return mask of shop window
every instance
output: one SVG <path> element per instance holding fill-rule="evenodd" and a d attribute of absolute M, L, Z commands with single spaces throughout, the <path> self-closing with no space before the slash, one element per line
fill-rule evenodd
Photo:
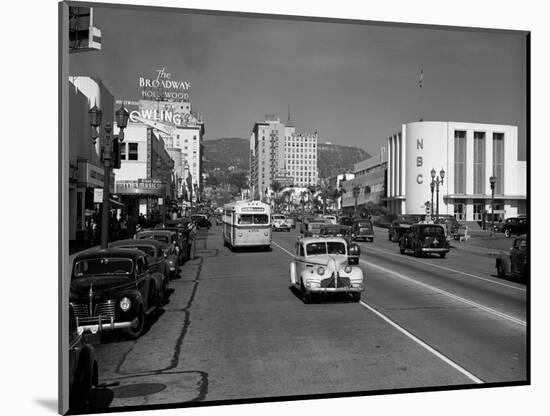
<path fill-rule="evenodd" d="M 126 143 L 121 143 L 119 147 L 120 149 L 120 159 L 122 160 L 126 160 Z"/>
<path fill-rule="evenodd" d="M 133 160 L 137 161 L 138 159 L 138 143 L 128 143 L 128 160 Z"/>
<path fill-rule="evenodd" d="M 454 205 L 454 214 L 457 221 L 461 221 L 465 220 L 465 204 L 462 202 L 458 202 L 457 200 Z"/>

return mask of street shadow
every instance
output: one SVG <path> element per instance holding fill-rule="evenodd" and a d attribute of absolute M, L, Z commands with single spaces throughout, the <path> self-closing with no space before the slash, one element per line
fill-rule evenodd
<path fill-rule="evenodd" d="M 236 253 L 266 253 L 271 252 L 274 250 L 271 246 L 267 248 L 260 246 L 255 246 L 253 247 L 233 247 L 229 249 L 231 252 Z"/>
<path fill-rule="evenodd" d="M 357 303 L 352 299 L 350 294 L 346 293 L 318 293 L 313 296 L 311 303 L 316 304 L 328 304 L 351 303 Z M 300 290 L 293 286 L 289 286 L 289 290 L 299 301 L 303 303 L 302 296 Z"/>
<path fill-rule="evenodd" d="M 53 413 L 57 413 L 58 409 L 58 400 L 54 398 L 40 398 L 36 399 L 35 397 L 34 402 Z"/>

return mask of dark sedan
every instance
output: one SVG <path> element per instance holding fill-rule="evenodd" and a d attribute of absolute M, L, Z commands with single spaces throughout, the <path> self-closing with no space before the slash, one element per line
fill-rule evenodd
<path fill-rule="evenodd" d="M 372 221 L 364 219 L 359 220 L 355 220 L 351 228 L 352 238 L 355 240 L 363 240 L 372 242 L 374 239 L 374 233 Z"/>
<path fill-rule="evenodd" d="M 177 277 L 179 273 L 179 249 L 177 232 L 163 229 L 155 229 L 153 230 L 146 230 L 138 232 L 135 237 L 137 239 L 152 239 L 162 243 L 164 252 L 169 265 L 172 279 Z"/>
<path fill-rule="evenodd" d="M 116 248 L 98 250 L 88 250 L 76 256 L 74 260 L 70 288 L 70 305 L 74 312 L 77 324 L 83 332 L 89 332 L 93 334 L 103 331 L 122 330 L 131 338 L 135 339 L 142 335 L 146 326 L 146 317 L 152 313 L 160 304 L 163 295 L 161 291 L 164 277 L 160 272 L 150 273 L 146 256 L 141 250 Z"/>

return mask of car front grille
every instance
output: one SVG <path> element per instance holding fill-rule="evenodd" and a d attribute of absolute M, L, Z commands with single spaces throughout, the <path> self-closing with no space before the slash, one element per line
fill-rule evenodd
<path fill-rule="evenodd" d="M 331 277 L 321 280 L 320 285 L 322 288 L 339 287 L 349 287 L 350 285 L 350 279 L 346 277 L 335 276 L 332 273 Z"/>
<path fill-rule="evenodd" d="M 71 303 L 75 316 L 78 320 L 80 324 L 86 324 L 92 322 L 97 323 L 100 316 L 102 322 L 110 320 L 115 317 L 115 302 L 111 300 L 106 301 L 98 303 L 92 306 L 93 308 L 93 312 L 91 315 L 89 309 L 89 305 L 85 304 L 77 304 Z"/>

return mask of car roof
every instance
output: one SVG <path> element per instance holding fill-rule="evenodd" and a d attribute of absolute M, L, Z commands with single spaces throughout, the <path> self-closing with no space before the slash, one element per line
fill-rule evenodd
<path fill-rule="evenodd" d="M 331 236 L 329 237 L 305 237 L 298 239 L 299 243 L 308 244 L 314 242 L 341 242 L 345 244 L 346 240 L 341 237 L 337 237 Z"/>
<path fill-rule="evenodd" d="M 110 247 L 123 247 L 139 245 L 145 245 L 158 247 L 162 247 L 162 243 L 156 240 L 152 239 L 126 239 L 124 240 L 118 240 L 112 243 L 110 243 Z"/>
<path fill-rule="evenodd" d="M 143 257 L 144 253 L 140 250 L 127 248 L 108 248 L 106 249 L 99 249 L 87 250 L 77 255 L 74 260 L 75 261 L 108 257 L 115 258 L 130 258 L 134 260 L 140 257 Z"/>
<path fill-rule="evenodd" d="M 152 230 L 143 230 L 136 233 L 136 236 L 145 235 L 168 235 L 168 236 L 172 235 L 176 232 L 175 231 L 163 229 L 156 229 Z"/>

